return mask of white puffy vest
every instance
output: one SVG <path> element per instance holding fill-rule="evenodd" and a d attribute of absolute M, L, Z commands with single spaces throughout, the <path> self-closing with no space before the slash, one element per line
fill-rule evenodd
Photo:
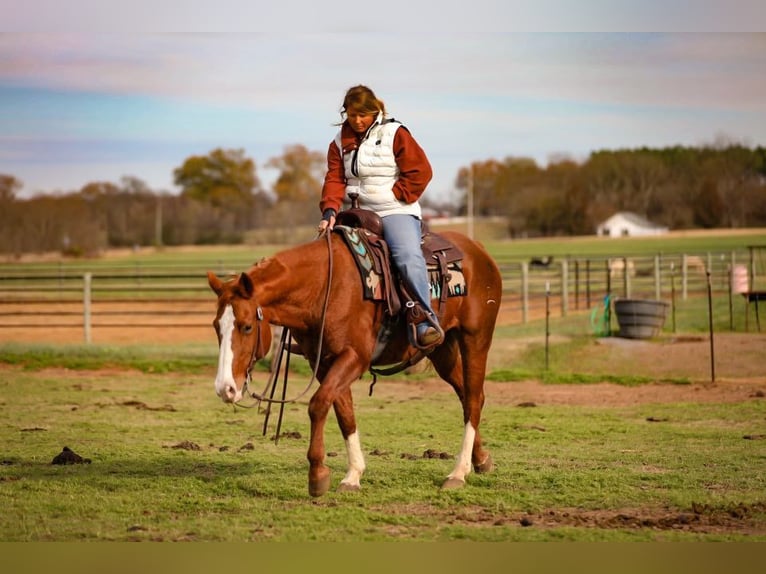
<path fill-rule="evenodd" d="M 346 194 L 358 193 L 359 206 L 373 211 L 382 217 L 394 214 L 409 214 L 421 218 L 421 208 L 418 202 L 408 204 L 397 199 L 392 191 L 399 174 L 393 150 L 393 143 L 395 134 L 402 124 L 393 120 L 384 120 L 380 114 L 376 121 L 370 128 L 357 149 L 346 153 L 343 158 L 345 168 L 346 186 Z M 335 142 L 342 154 L 341 132 L 339 130 Z"/>

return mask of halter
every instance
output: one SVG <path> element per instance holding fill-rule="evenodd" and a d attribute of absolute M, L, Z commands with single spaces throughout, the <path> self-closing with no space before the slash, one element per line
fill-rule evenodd
<path fill-rule="evenodd" d="M 307 394 L 316 379 L 323 345 L 324 329 L 330 295 L 333 271 L 333 262 L 331 236 L 331 232 L 325 231 L 324 234 L 327 239 L 328 255 L 328 282 L 323 309 L 315 364 L 312 372 L 312 376 L 305 389 L 296 396 L 290 399 L 286 399 L 287 383 L 290 355 L 290 332 L 289 328 L 284 327 L 277 354 L 277 367 L 271 374 L 265 388 L 262 393 L 251 392 L 250 397 L 257 400 L 252 405 L 233 404 L 242 408 L 253 408 L 265 401 L 268 405 L 263 430 L 265 436 L 272 403 L 280 405 L 280 409 L 277 430 L 275 437 L 275 445 L 278 441 L 285 404 L 296 402 Z M 256 309 L 256 334 L 258 341 L 250 362 L 243 387 L 243 395 L 247 392 L 251 379 L 251 372 L 257 360 L 267 353 L 263 353 L 259 358 L 258 354 L 261 349 L 261 326 L 263 319 L 263 311 L 259 304 Z M 276 384 L 285 350 L 287 350 L 281 399 L 275 399 Z M 266 394 L 271 388 L 270 395 L 266 398 Z"/>

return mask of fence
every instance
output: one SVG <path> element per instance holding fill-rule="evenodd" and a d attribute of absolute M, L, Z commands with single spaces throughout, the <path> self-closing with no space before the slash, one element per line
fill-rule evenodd
<path fill-rule="evenodd" d="M 201 261 L 182 265 L 136 264 L 94 268 L 58 265 L 4 265 L 0 270 L 0 340 L 16 340 L 23 333 L 43 341 L 51 331 L 63 330 L 68 341 L 94 341 L 94 331 L 139 329 L 175 331 L 177 337 L 182 337 L 180 330 L 198 329 L 212 337 L 213 297 L 204 274 L 209 268 L 220 275 L 228 275 L 248 267 L 251 263 L 242 261 Z M 552 314 L 562 316 L 591 309 L 604 303 L 605 296 L 665 300 L 704 296 L 707 292 L 708 271 L 714 293 L 728 292 L 731 298 L 732 272 L 735 266 L 754 262 L 746 251 L 724 253 L 656 255 L 649 257 L 570 257 L 555 261 L 497 260 L 503 279 L 503 300 L 499 324 L 519 324 L 543 317 L 548 303 Z M 135 331 L 124 338 L 141 338 Z"/>
<path fill-rule="evenodd" d="M 546 310 L 546 293 L 552 310 L 561 316 L 602 306 L 606 298 L 647 299 L 670 301 L 685 301 L 692 297 L 702 297 L 707 295 L 709 272 L 712 292 L 717 295 L 727 295 L 732 308 L 736 294 L 732 288 L 734 271 L 746 268 L 751 291 L 757 287 L 757 277 L 764 277 L 763 261 L 754 258 L 752 249 L 727 252 L 685 253 L 648 256 L 602 257 L 586 256 L 565 258 L 559 261 L 498 261 L 504 280 L 504 307 L 513 322 L 525 323 L 531 319 L 542 317 Z"/>

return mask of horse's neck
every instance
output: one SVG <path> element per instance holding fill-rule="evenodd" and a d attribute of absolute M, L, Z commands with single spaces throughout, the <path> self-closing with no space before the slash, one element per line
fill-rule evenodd
<path fill-rule="evenodd" d="M 251 268 L 248 273 L 253 281 L 258 304 L 263 307 L 273 323 L 295 328 L 304 328 L 306 322 L 320 298 L 321 284 L 325 281 L 319 255 L 313 244 L 308 244 L 274 255 Z"/>

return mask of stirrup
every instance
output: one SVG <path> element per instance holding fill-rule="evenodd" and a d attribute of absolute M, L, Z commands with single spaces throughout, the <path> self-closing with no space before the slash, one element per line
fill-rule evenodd
<path fill-rule="evenodd" d="M 437 322 L 432 314 L 426 313 L 424 319 L 418 323 L 410 323 L 410 339 L 413 346 L 418 349 L 424 352 L 428 352 L 443 342 L 445 337 L 445 333 L 439 323 Z M 423 329 L 423 335 L 427 339 L 421 342 L 421 337 L 417 331 Z M 424 329 L 421 325 L 427 325 Z"/>

